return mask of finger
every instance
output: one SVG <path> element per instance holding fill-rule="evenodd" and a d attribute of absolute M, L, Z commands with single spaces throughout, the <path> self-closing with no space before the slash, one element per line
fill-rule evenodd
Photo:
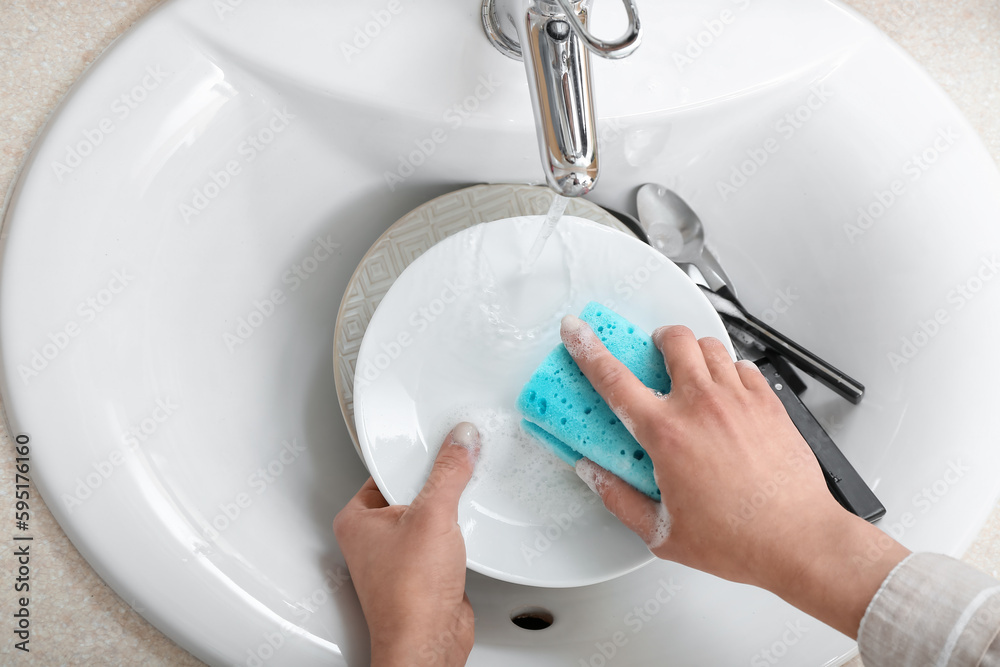
<path fill-rule="evenodd" d="M 712 378 L 716 383 L 729 386 L 740 386 L 741 382 L 733 361 L 722 342 L 715 338 L 707 337 L 698 341 L 707 367 Z"/>
<path fill-rule="evenodd" d="M 463 422 L 453 428 L 444 441 L 438 453 L 431 471 L 423 488 L 410 506 L 413 511 L 439 513 L 451 522 L 457 522 L 457 511 L 459 499 L 472 476 L 479 453 L 480 445 L 480 435 L 474 424 Z"/>
<path fill-rule="evenodd" d="M 742 383 L 746 389 L 753 391 L 770 388 L 767 381 L 758 367 L 754 362 L 747 360 L 740 360 L 735 363 L 735 367 Z"/>
<path fill-rule="evenodd" d="M 691 384 L 702 384 L 712 380 L 701 348 L 690 329 L 681 325 L 659 327 L 653 333 L 653 339 L 663 355 L 667 369 L 673 383 L 683 386 Z"/>
<path fill-rule="evenodd" d="M 633 414 L 649 402 L 653 396 L 647 387 L 623 364 L 609 352 L 597 336 L 587 324 L 573 315 L 563 317 L 560 334 L 567 350 L 591 384 L 622 422 L 631 432 L 634 423 Z"/>
<path fill-rule="evenodd" d="M 367 510 L 384 508 L 389 505 L 375 483 L 372 477 L 369 477 L 360 489 L 336 515 L 333 522 L 333 529 L 338 541 L 342 544 L 346 544 L 350 539 L 349 535 L 352 531 L 352 527 L 357 525 L 356 518 L 358 513 Z"/>
<path fill-rule="evenodd" d="M 353 510 L 364 509 L 376 509 L 389 506 L 387 502 L 374 481 L 372 477 L 369 477 L 352 499 L 348 503 L 344 508 Z"/>
<path fill-rule="evenodd" d="M 618 477 L 586 458 L 581 458 L 576 465 L 576 473 L 591 489 L 600 496 L 606 508 L 630 529 L 642 538 L 651 549 L 661 546 L 669 536 L 670 526 L 670 518 L 662 502 L 657 503 Z"/>

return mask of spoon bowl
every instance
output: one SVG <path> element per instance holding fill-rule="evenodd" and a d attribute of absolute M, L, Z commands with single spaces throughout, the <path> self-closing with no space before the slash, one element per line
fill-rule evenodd
<path fill-rule="evenodd" d="M 637 194 L 637 205 L 639 217 L 647 228 L 651 244 L 675 262 L 693 262 L 700 256 L 704 243 L 704 227 L 696 214 L 682 199 L 669 189 L 659 185 L 650 183 L 641 187 Z"/>
<path fill-rule="evenodd" d="M 651 245 L 678 264 L 690 264 L 697 268 L 711 289 L 716 290 L 727 286 L 735 294 L 730 282 L 714 254 L 706 244 L 705 228 L 699 217 L 683 199 L 667 187 L 653 183 L 642 185 L 637 194 L 637 205 L 639 220 L 648 235 Z"/>

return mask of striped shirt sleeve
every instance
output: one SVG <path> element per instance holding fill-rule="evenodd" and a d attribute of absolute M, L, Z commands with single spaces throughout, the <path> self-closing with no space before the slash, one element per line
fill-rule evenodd
<path fill-rule="evenodd" d="M 944 555 L 929 553 L 915 553 L 907 557 L 890 573 L 870 603 L 860 625 L 858 639 L 860 653 L 865 667 L 1000 667 L 1000 582 L 972 566 Z"/>

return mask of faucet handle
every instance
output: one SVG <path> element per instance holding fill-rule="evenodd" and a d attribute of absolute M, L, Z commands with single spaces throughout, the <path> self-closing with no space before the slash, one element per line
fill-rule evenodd
<path fill-rule="evenodd" d="M 627 14 L 629 25 L 624 35 L 615 41 L 608 41 L 599 39 L 590 34 L 573 5 L 572 0 L 554 0 L 568 18 L 570 26 L 588 49 L 598 55 L 608 59 L 620 59 L 632 54 L 639 45 L 641 38 L 641 25 L 638 15 L 635 0 L 622 0 Z"/>
<path fill-rule="evenodd" d="M 569 27 L 590 51 L 608 59 L 619 59 L 628 56 L 639 46 L 642 30 L 636 7 L 635 0 L 623 0 L 629 24 L 628 28 L 624 35 L 615 41 L 602 40 L 593 36 L 585 26 L 587 7 L 576 8 L 574 4 L 583 5 L 586 0 L 554 0 L 559 9 L 568 19 Z M 482 21 L 484 29 L 492 44 L 504 55 L 515 60 L 522 60 L 521 47 L 517 40 L 509 36 L 503 26 L 502 16 L 516 26 L 516 21 L 511 15 L 498 11 L 497 5 L 500 0 L 484 0 L 482 7 Z M 518 29 L 512 26 L 515 35 Z"/>
<path fill-rule="evenodd" d="M 492 44 L 506 56 L 524 61 L 535 121 L 541 159 L 547 183 L 558 194 L 569 197 L 585 196 L 595 186 L 599 172 L 598 136 L 589 62 L 590 52 L 611 59 L 627 56 L 638 46 L 641 30 L 634 0 L 623 0 L 629 18 L 629 29 L 623 37 L 613 42 L 596 39 L 586 28 L 590 0 L 483 0 L 482 12 L 483 26 Z M 508 35 L 504 28 L 513 29 L 516 40 Z"/>

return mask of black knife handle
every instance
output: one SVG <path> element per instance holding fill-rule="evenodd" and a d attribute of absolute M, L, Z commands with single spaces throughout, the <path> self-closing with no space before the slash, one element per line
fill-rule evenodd
<path fill-rule="evenodd" d="M 781 355 L 852 403 L 857 404 L 862 400 L 865 390 L 864 385 L 811 352 L 772 327 L 749 313 L 743 305 L 728 288 L 724 287 L 715 292 L 703 287 L 702 288 L 722 319 L 748 334 L 768 350 Z"/>
<path fill-rule="evenodd" d="M 787 380 L 777 371 L 772 363 L 765 358 L 757 361 L 757 365 L 781 401 L 792 421 L 814 453 L 819 463 L 832 495 L 846 509 L 870 522 L 874 522 L 885 514 L 886 509 L 832 440 L 825 430 L 791 388 Z"/>
<path fill-rule="evenodd" d="M 790 386 L 796 395 L 801 395 L 808 387 L 796 369 L 784 356 L 766 350 L 765 354 L 767 358 L 774 366 L 777 371 L 787 382 L 787 386 Z"/>

